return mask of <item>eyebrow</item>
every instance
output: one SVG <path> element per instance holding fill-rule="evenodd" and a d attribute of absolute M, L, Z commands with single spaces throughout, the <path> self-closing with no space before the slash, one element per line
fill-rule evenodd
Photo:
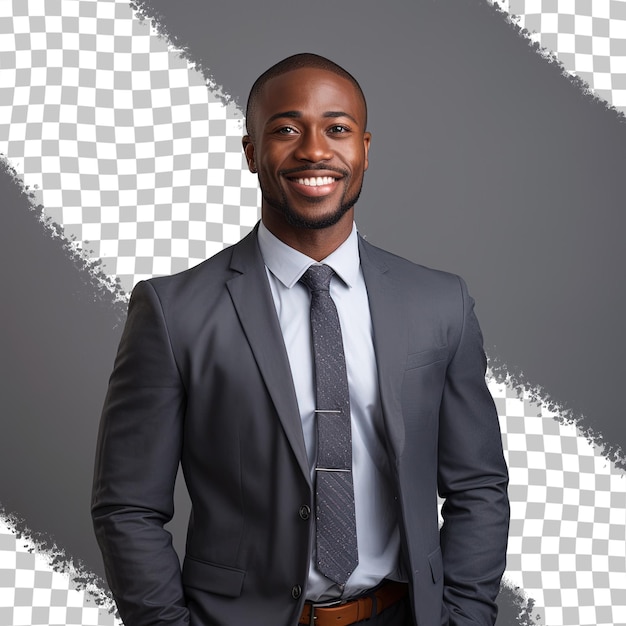
<path fill-rule="evenodd" d="M 324 119 L 325 118 L 333 118 L 346 117 L 350 119 L 355 123 L 358 124 L 357 120 L 351 115 L 346 112 L 340 111 L 328 111 L 323 114 Z"/>
<path fill-rule="evenodd" d="M 279 112 L 273 115 L 268 119 L 267 123 L 270 123 L 277 119 L 285 118 L 294 119 L 298 119 L 302 117 L 302 112 L 295 110 Z M 358 124 L 357 120 L 351 115 L 345 112 L 341 111 L 328 111 L 323 113 L 323 118 L 335 118 L 346 117 L 353 121 L 356 124 Z"/>

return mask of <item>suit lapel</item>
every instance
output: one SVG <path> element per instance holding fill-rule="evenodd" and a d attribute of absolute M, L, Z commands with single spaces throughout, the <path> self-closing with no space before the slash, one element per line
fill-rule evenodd
<path fill-rule="evenodd" d="M 227 281 L 227 286 L 241 323 L 273 402 L 285 433 L 297 459 L 299 465 L 307 480 L 310 481 L 307 456 L 299 411 L 288 358 L 270 289 L 263 261 L 258 247 L 256 229 L 252 233 L 233 248 L 231 268 L 239 274 Z"/>
<path fill-rule="evenodd" d="M 374 345 L 376 356 L 382 408 L 387 436 L 396 461 L 400 458 L 404 447 L 405 435 L 401 406 L 401 387 L 407 350 L 407 329 L 404 287 L 398 283 L 377 249 L 360 238 L 359 243 L 361 265 L 367 290 L 373 327 Z"/>
<path fill-rule="evenodd" d="M 233 248 L 231 268 L 238 273 L 226 283 L 244 331 L 276 409 L 283 428 L 305 478 L 310 481 L 308 462 L 299 412 L 288 359 L 261 255 L 258 247 L 256 230 Z M 396 460 L 401 456 L 405 438 L 400 399 L 400 394 L 407 347 L 406 311 L 404 305 L 404 288 L 398 284 L 377 249 L 360 239 L 359 245 L 362 268 L 367 290 L 372 321 L 382 407 L 387 437 Z"/>

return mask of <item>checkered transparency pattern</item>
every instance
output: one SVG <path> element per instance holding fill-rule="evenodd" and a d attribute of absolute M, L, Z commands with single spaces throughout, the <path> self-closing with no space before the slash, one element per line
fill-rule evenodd
<path fill-rule="evenodd" d="M 138 279 L 186 268 L 241 238 L 258 218 L 257 180 L 246 171 L 241 152 L 242 116 L 146 24 L 134 16 L 125 0 L 0 0 L 0 149 L 29 186 L 37 186 L 45 214 L 61 225 L 78 250 L 102 260 L 104 271 L 128 290 Z M 559 423 L 554 413 L 517 395 L 514 388 L 489 381 L 498 406 L 511 476 L 512 520 L 506 578 L 534 599 L 547 625 L 626 624 L 626 479 L 571 425 Z M 586 72 L 593 66 L 592 77 L 580 74 L 598 94 L 617 107 L 624 107 L 624 2 L 598 0 L 590 1 L 513 0 L 496 3 L 511 11 L 542 45 L 552 48 L 570 72 Z M 113 624 L 113 616 L 95 605 L 96 591 L 76 591 L 68 576 L 55 572 L 45 554 L 17 538 L 10 525 L 0 524 L 0 624 Z"/>
<path fill-rule="evenodd" d="M 626 0 L 488 0 L 510 13 L 512 20 L 529 32 L 531 41 L 536 42 L 547 52 L 554 54 L 568 72 L 586 82 L 591 91 L 623 113 L 626 113 Z"/>
<path fill-rule="evenodd" d="M 543 405 L 530 400 L 531 394 L 525 390 L 521 396 L 509 385 L 490 380 L 489 387 L 497 406 L 510 475 L 511 524 L 509 538 L 506 579 L 523 590 L 540 608 L 547 626 L 577 626 L 607 624 L 614 626 L 626 624 L 626 475 L 603 456 L 599 449 L 583 437 L 575 425 L 559 421 L 559 415 Z"/>
<path fill-rule="evenodd" d="M 154 32 L 148 23 L 135 18 L 127 2 L 112 0 L 2 0 L 0 10 L 0 148 L 31 188 L 37 188 L 46 215 L 63 227 L 67 238 L 90 257 L 102 259 L 104 273 L 118 278 L 127 292 L 139 279 L 184 270 L 240 239 L 258 219 L 257 179 L 246 170 L 241 147 L 243 117 L 233 104 L 225 105 L 214 86 L 210 85 Z"/>
<path fill-rule="evenodd" d="M 107 607 L 99 605 L 101 594 L 93 593 L 93 589 L 78 589 L 69 574 L 61 573 L 52 569 L 48 555 L 37 551 L 34 545 L 26 539 L 18 539 L 10 527 L 0 520 L 0 626 L 28 626 L 39 624 L 54 626 L 78 625 L 87 626 L 119 626 L 121 623 Z"/>

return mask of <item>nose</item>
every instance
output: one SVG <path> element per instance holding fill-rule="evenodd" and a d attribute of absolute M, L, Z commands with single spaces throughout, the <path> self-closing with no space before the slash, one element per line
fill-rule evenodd
<path fill-rule="evenodd" d="M 302 133 L 297 148 L 294 152 L 294 157 L 299 160 L 313 163 L 317 162 L 330 160 L 333 155 L 328 138 L 324 133 L 310 131 Z"/>

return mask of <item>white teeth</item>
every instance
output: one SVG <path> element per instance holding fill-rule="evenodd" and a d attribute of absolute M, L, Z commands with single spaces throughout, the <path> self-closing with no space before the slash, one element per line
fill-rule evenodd
<path fill-rule="evenodd" d="M 326 177 L 301 178 L 296 180 L 299 183 L 308 186 L 318 186 L 331 184 L 335 182 L 335 178 L 326 176 Z"/>

